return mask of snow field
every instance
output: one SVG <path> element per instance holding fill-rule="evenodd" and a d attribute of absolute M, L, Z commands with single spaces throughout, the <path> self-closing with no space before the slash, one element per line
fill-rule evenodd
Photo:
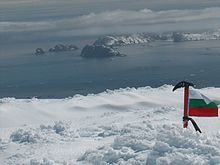
<path fill-rule="evenodd" d="M 35 98 L 28 100 L 21 100 L 10 98 L 5 98 L 0 100 L 0 164 L 56 165 L 80 165 L 84 164 L 101 165 L 169 165 L 183 164 L 202 165 L 215 165 L 220 164 L 220 129 L 218 128 L 219 118 L 194 118 L 203 132 L 202 134 L 196 133 L 190 123 L 188 129 L 182 129 L 182 89 L 172 93 L 172 86 L 166 85 L 159 88 L 155 88 L 145 87 L 136 89 L 130 88 L 108 91 L 96 95 L 80 96 L 78 95 L 71 98 L 56 100 L 40 100 Z M 217 101 L 220 101 L 219 88 L 206 88 L 198 91 Z"/>

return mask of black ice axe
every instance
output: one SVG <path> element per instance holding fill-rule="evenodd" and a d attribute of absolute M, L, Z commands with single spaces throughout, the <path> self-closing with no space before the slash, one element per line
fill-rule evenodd
<path fill-rule="evenodd" d="M 194 86 L 194 84 L 193 83 L 185 82 L 187 81 L 182 81 L 175 85 L 174 89 L 173 87 L 173 91 L 174 91 L 179 88 L 184 88 L 184 108 L 183 123 L 183 128 L 187 128 L 188 126 L 188 121 L 191 121 L 196 131 L 199 131 L 201 134 L 201 131 L 197 124 L 196 123 L 193 119 L 189 117 L 189 86 L 195 87 Z"/>

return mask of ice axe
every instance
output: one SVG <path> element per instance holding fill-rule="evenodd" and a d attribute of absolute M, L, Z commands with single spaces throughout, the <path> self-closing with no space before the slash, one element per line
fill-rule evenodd
<path fill-rule="evenodd" d="M 188 116 L 189 112 L 189 86 L 195 87 L 194 86 L 194 84 L 189 82 L 183 81 L 182 81 L 175 85 L 174 89 L 173 87 L 173 91 L 174 91 L 179 88 L 184 88 L 184 108 L 183 123 L 183 128 L 187 128 L 188 126 L 188 121 L 190 120 L 192 123 L 196 131 L 199 131 L 201 134 L 201 131 L 196 123 L 193 119 Z"/>

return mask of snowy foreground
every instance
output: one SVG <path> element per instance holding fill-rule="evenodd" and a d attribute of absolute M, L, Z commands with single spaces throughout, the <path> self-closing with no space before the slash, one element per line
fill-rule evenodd
<path fill-rule="evenodd" d="M 176 165 L 186 165 L 195 164 L 197 165 L 220 164 L 220 129 L 219 125 L 220 121 L 218 118 L 194 118 L 200 127 L 203 133 L 201 134 L 195 132 L 190 122 L 189 129 L 182 129 L 183 97 L 183 89 L 172 92 L 172 86 L 165 85 L 159 88 L 153 88 L 147 87 L 135 89 L 131 88 L 109 91 L 95 95 L 82 96 L 78 95 L 71 98 L 48 100 L 35 99 L 25 100 L 6 98 L 0 100 L 0 165 L 15 164 L 48 165 L 58 164 L 69 165 L 79 164 L 105 165 L 109 164 L 126 165 L 165 165 L 169 164 Z M 207 88 L 198 90 L 215 101 L 220 102 L 220 88 Z"/>

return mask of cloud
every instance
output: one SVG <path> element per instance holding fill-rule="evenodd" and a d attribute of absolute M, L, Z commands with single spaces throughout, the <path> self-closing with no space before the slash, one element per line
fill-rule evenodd
<path fill-rule="evenodd" d="M 85 29 L 89 32 L 89 29 L 98 29 L 107 28 L 120 29 L 123 27 L 130 28 L 140 26 L 148 26 L 157 25 L 159 26 L 165 24 L 192 23 L 204 21 L 216 20 L 220 18 L 220 10 L 219 6 L 214 8 L 210 8 L 191 10 L 170 10 L 154 11 L 149 9 L 145 9 L 136 11 L 130 10 L 121 10 L 109 11 L 98 13 L 91 13 L 87 15 L 78 16 L 73 18 L 67 19 L 62 19 L 55 21 L 50 21 L 28 22 L 0 22 L 0 32 L 14 32 L 31 31 L 58 30 L 63 31 L 68 30 L 79 31 Z"/>
<path fill-rule="evenodd" d="M 42 0 L 1 0 L 0 3 L 0 5 L 12 5 L 17 4 L 30 3 L 41 1 Z"/>

